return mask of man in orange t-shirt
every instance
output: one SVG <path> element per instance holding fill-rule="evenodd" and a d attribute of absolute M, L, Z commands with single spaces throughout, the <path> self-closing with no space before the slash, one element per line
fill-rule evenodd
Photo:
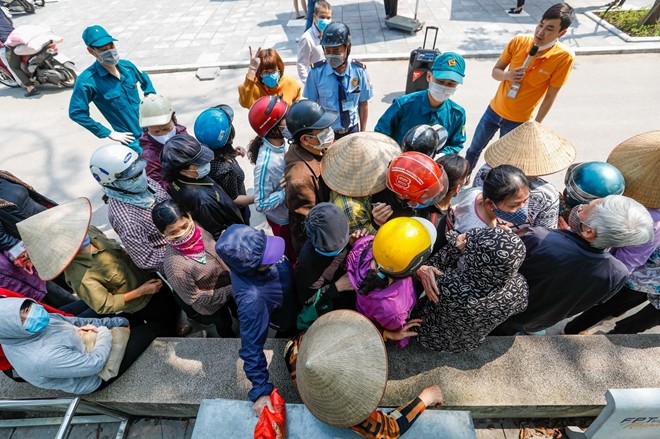
<path fill-rule="evenodd" d="M 554 103 L 561 87 L 565 84 L 571 72 L 575 56 L 572 50 L 557 40 L 565 34 L 576 16 L 572 7 L 566 3 L 558 3 L 549 8 L 543 15 L 533 35 L 518 35 L 509 42 L 492 70 L 492 77 L 500 82 L 497 92 L 478 124 L 466 156 L 473 170 L 482 151 L 499 129 L 501 137 L 521 124 L 531 119 L 534 109 L 541 103 L 536 116 L 536 122 L 542 122 Z M 538 47 L 538 51 L 526 68 L 523 66 L 533 46 Z"/>

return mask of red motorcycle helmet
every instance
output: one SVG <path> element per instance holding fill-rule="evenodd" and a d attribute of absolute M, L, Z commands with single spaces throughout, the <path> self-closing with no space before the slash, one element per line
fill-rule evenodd
<path fill-rule="evenodd" d="M 251 126 L 258 136 L 263 137 L 284 118 L 288 109 L 288 104 L 278 96 L 264 96 L 255 101 L 249 111 L 248 118 Z"/>
<path fill-rule="evenodd" d="M 430 157 L 422 153 L 414 151 L 405 152 L 391 161 L 389 166 L 386 181 L 387 187 L 414 207 L 419 208 L 425 207 L 437 202 L 445 196 L 447 192 L 448 181 L 442 167 Z"/>

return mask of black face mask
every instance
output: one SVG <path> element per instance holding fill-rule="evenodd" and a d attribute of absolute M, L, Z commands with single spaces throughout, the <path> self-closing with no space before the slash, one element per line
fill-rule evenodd
<path fill-rule="evenodd" d="M 282 127 L 279 126 L 275 127 L 269 131 L 266 137 L 272 139 L 284 139 L 284 134 L 283 136 L 281 128 Z"/>

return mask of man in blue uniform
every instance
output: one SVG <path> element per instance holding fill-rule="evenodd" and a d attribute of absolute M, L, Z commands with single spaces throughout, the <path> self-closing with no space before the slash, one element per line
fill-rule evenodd
<path fill-rule="evenodd" d="M 440 154 L 457 154 L 463 149 L 466 138 L 465 133 L 466 114 L 464 109 L 450 98 L 465 76 L 465 62 L 462 56 L 452 52 L 446 52 L 437 56 L 427 77 L 429 84 L 429 89 L 411 93 L 396 99 L 381 117 L 374 130 L 389 136 L 401 144 L 404 136 L 412 127 L 422 124 L 434 125 L 438 124 L 444 126 L 448 133 L 448 138 L 444 147 L 440 150 Z"/>
<path fill-rule="evenodd" d="M 101 26 L 95 25 L 85 29 L 82 36 L 88 51 L 97 60 L 78 77 L 73 90 L 69 107 L 69 117 L 99 138 L 108 138 L 126 145 L 139 152 L 143 150 L 137 143 L 142 131 L 139 122 L 139 107 L 141 99 L 137 86 L 138 82 L 145 96 L 156 92 L 147 74 L 141 71 L 130 61 L 120 59 L 114 44 L 115 39 Z M 106 127 L 89 116 L 89 102 L 94 102 L 101 113 L 110 124 L 112 129 Z"/>
<path fill-rule="evenodd" d="M 350 29 L 344 23 L 334 22 L 328 25 L 323 32 L 321 43 L 326 59 L 317 63 L 313 64 L 308 76 L 303 95 L 307 99 L 315 101 L 327 110 L 337 111 L 340 115 L 332 126 L 336 139 L 355 132 L 366 130 L 368 114 L 368 101 L 374 94 L 364 65 L 356 60 L 349 60 L 351 45 Z"/>

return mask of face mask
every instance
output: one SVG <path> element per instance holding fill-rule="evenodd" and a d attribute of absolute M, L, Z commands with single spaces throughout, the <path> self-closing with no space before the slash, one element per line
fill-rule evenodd
<path fill-rule="evenodd" d="M 142 171 L 137 177 L 124 180 L 116 180 L 113 184 L 113 186 L 126 192 L 132 194 L 141 194 L 147 191 L 148 187 L 148 182 L 146 176 L 146 172 Z"/>
<path fill-rule="evenodd" d="M 158 136 L 154 135 L 150 133 L 149 134 L 152 138 L 163 145 L 176 134 L 176 126 L 174 126 L 171 131 L 164 135 Z"/>
<path fill-rule="evenodd" d="M 332 20 L 331 19 L 327 19 L 319 18 L 316 24 L 319 31 L 321 32 L 330 24 Z"/>
<path fill-rule="evenodd" d="M 345 60 L 344 56 L 342 55 L 325 54 L 325 58 L 330 66 L 334 69 L 335 69 L 339 67 L 343 64 L 344 64 Z"/>
<path fill-rule="evenodd" d="M 433 204 L 433 199 L 431 199 L 422 204 L 411 201 L 407 201 L 408 206 L 414 209 L 422 209 L 427 207 Z"/>
<path fill-rule="evenodd" d="M 279 71 L 273 73 L 265 74 L 261 76 L 262 81 L 267 87 L 271 88 L 277 86 L 278 83 L 280 79 L 280 75 Z"/>
<path fill-rule="evenodd" d="M 33 303 L 31 306 L 27 316 L 25 320 L 24 325 L 25 330 L 29 332 L 34 334 L 38 333 L 43 330 L 47 327 L 50 321 L 50 317 L 48 313 L 43 306 Z"/>
<path fill-rule="evenodd" d="M 586 206 L 585 204 L 581 204 L 572 208 L 570 212 L 569 217 L 568 223 L 570 230 L 577 234 L 582 234 L 582 224 L 586 224 L 579 219 L 578 214 L 580 210 L 581 206 Z"/>
<path fill-rule="evenodd" d="M 180 237 L 172 238 L 166 236 L 165 239 L 173 248 L 182 254 L 201 263 L 205 263 L 205 249 L 200 228 L 190 219 L 190 226 L 186 232 Z"/>
<path fill-rule="evenodd" d="M 202 179 L 208 175 L 210 171 L 210 162 L 209 162 L 197 168 L 197 175 L 196 179 L 198 180 Z"/>
<path fill-rule="evenodd" d="M 81 248 L 84 248 L 91 244 L 91 239 L 89 235 L 87 233 L 86 235 L 83 242 L 81 246 Z"/>
<path fill-rule="evenodd" d="M 528 222 L 528 203 L 520 209 L 516 211 L 512 212 L 506 212 L 501 210 L 496 207 L 493 208 L 493 211 L 497 217 L 514 225 L 519 225 Z"/>
<path fill-rule="evenodd" d="M 325 252 L 315 248 L 315 251 L 320 254 L 327 257 L 334 257 L 342 253 L 345 247 L 343 247 L 341 248 L 331 252 Z"/>
<path fill-rule="evenodd" d="M 317 150 L 324 150 L 330 147 L 334 140 L 334 132 L 330 126 L 319 133 L 315 137 L 319 140 L 319 145 L 311 145 L 311 147 Z"/>
<path fill-rule="evenodd" d="M 429 91 L 434 100 L 442 102 L 452 96 L 457 89 L 454 87 L 447 87 L 432 81 L 429 84 Z"/>
<path fill-rule="evenodd" d="M 99 61 L 105 65 L 113 66 L 117 65 L 118 61 L 119 61 L 119 57 L 117 49 L 110 49 L 105 51 L 98 54 Z"/>

